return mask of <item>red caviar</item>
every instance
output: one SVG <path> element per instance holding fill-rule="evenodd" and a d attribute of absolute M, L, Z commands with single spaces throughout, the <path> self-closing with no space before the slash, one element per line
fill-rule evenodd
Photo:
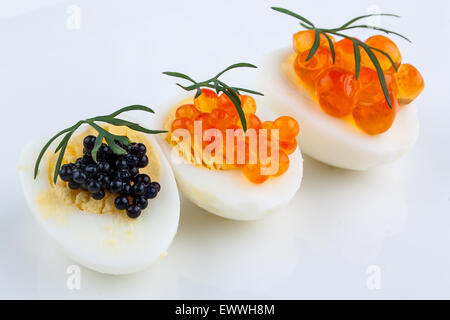
<path fill-rule="evenodd" d="M 423 91 L 424 87 L 424 80 L 421 75 L 419 71 L 413 66 L 409 64 L 402 64 L 395 75 L 396 82 L 397 88 L 397 97 L 399 101 L 404 104 L 410 103 L 412 101 Z"/>
<path fill-rule="evenodd" d="M 424 81 L 419 71 L 410 64 L 401 64 L 402 58 L 400 51 L 394 42 L 385 36 L 379 35 L 368 38 L 365 43 L 372 48 L 381 50 L 389 54 L 398 69 L 397 73 L 388 57 L 383 54 L 372 49 L 381 66 L 392 104 L 392 108 L 388 105 L 375 67 L 363 48 L 359 47 L 361 62 L 359 77 L 356 81 L 355 72 L 355 54 L 352 40 L 346 38 L 334 43 L 335 55 L 335 62 L 334 66 L 328 42 L 324 42 L 321 34 L 319 47 L 310 60 L 306 61 L 310 47 L 314 40 L 314 33 L 309 30 L 294 34 L 294 47 L 296 55 L 293 67 L 302 85 L 313 93 L 324 112 L 334 117 L 344 117 L 350 114 L 357 126 L 366 133 L 372 135 L 383 133 L 391 127 L 395 119 L 399 104 L 405 104 L 410 102 L 418 96 L 424 88 Z M 283 149 L 290 150 L 284 141 L 279 143 Z"/>
<path fill-rule="evenodd" d="M 388 38 L 382 35 L 376 35 L 366 39 L 365 43 L 371 47 L 381 50 L 387 53 L 392 59 L 395 65 L 399 67 L 402 59 L 400 51 L 394 42 Z M 387 56 L 379 52 L 374 51 L 376 57 L 379 62 L 382 69 L 386 71 L 393 68 L 392 64 Z M 375 67 L 364 49 L 361 49 L 361 64 L 365 66 L 370 68 L 375 69 Z"/>
<path fill-rule="evenodd" d="M 309 54 L 309 50 L 297 55 L 297 58 L 295 59 L 294 66 L 295 71 L 304 84 L 308 89 L 313 89 L 316 77 L 320 72 L 329 67 L 332 63 L 332 58 L 330 49 L 325 47 L 320 46 L 312 57 L 307 61 L 307 58 Z"/>
<path fill-rule="evenodd" d="M 355 70 L 354 50 L 353 41 L 347 38 L 343 38 L 334 45 L 335 53 L 335 66 L 342 68 L 346 70 Z"/>
<path fill-rule="evenodd" d="M 298 53 L 302 53 L 306 51 L 310 50 L 313 45 L 315 37 L 315 32 L 312 30 L 304 30 L 296 33 L 293 37 L 293 44 L 294 50 Z M 329 47 L 328 39 L 322 34 L 320 34 L 320 45 L 323 46 Z M 329 35 L 332 42 L 334 42 L 334 38 L 330 35 Z"/>
<path fill-rule="evenodd" d="M 396 113 L 398 108 L 398 103 L 395 94 L 392 92 L 390 92 L 390 98 L 392 102 L 392 108 L 390 108 L 387 102 L 384 98 L 384 96 L 382 100 L 372 102 L 371 104 L 357 104 L 353 110 L 353 118 L 357 126 L 363 131 L 368 134 L 373 135 L 379 134 L 384 132 L 388 130 L 391 126 L 395 118 Z"/>
<path fill-rule="evenodd" d="M 342 117 L 351 113 L 354 105 L 354 95 L 357 88 L 357 84 L 353 73 L 337 67 L 332 67 L 323 71 L 318 77 L 316 81 L 316 93 L 321 107 L 324 112 L 335 117 Z"/>
<path fill-rule="evenodd" d="M 246 118 L 248 131 L 244 133 L 236 108 L 227 95 L 222 93 L 220 96 L 208 89 L 202 89 L 201 95 L 194 99 L 194 104 L 186 104 L 178 107 L 175 113 L 176 118 L 171 124 L 171 131 L 178 129 L 187 129 L 194 134 L 194 121 L 201 121 L 203 138 L 207 129 L 217 129 L 222 133 L 223 141 L 223 163 L 232 164 L 231 168 L 242 168 L 245 177 L 253 183 L 263 183 L 272 176 L 279 176 L 285 173 L 289 167 L 289 154 L 293 153 L 297 147 L 296 137 L 299 133 L 299 126 L 296 120 L 288 116 L 283 116 L 271 121 L 262 122 L 256 114 L 256 101 L 249 95 L 240 95 L 241 104 Z M 202 147 L 203 151 L 214 141 L 213 137 L 210 142 L 202 139 Z M 227 142 L 234 147 L 232 154 L 227 154 Z M 277 129 L 277 135 L 272 134 L 272 129 Z M 237 139 L 241 134 L 243 139 Z M 230 143 L 227 139 L 233 139 Z M 272 163 L 276 159 L 278 163 Z"/>

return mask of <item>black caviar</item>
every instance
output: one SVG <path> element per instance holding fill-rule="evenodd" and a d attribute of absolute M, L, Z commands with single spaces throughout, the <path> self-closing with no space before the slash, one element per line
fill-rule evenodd
<path fill-rule="evenodd" d="M 104 198 L 107 192 L 117 194 L 115 201 L 115 207 L 120 210 L 126 210 L 127 215 L 131 218 L 137 218 L 148 205 L 148 200 L 156 197 L 161 188 L 159 183 L 151 180 L 148 175 L 140 173 L 139 169 L 147 166 L 149 161 L 145 145 L 141 143 L 132 143 L 128 146 L 120 146 L 127 151 L 127 155 L 115 155 L 106 143 L 101 145 L 97 154 L 97 162 L 91 157 L 91 152 L 94 147 L 96 137 L 92 135 L 84 137 L 83 144 L 83 156 L 78 159 L 73 163 L 62 165 L 59 175 L 63 181 L 67 182 L 70 189 L 81 189 L 87 192 L 90 192 L 93 199 L 100 200 Z"/>

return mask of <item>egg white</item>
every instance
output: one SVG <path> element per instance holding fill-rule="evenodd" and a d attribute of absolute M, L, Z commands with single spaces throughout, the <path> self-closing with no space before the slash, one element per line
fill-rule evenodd
<path fill-rule="evenodd" d="M 143 270 L 165 253 L 177 231 L 179 218 L 179 196 L 174 177 L 170 167 L 155 140 L 152 136 L 147 136 L 159 158 L 161 175 L 159 179 L 161 190 L 156 198 L 149 201 L 149 205 L 137 219 L 130 219 L 125 214 L 100 214 L 81 211 L 77 207 L 68 205 L 52 206 L 44 210 L 41 204 L 37 204 L 36 199 L 38 195 L 50 188 L 44 156 L 37 179 L 33 179 L 34 164 L 40 150 L 46 142 L 44 139 L 30 142 L 25 148 L 22 153 L 19 165 L 19 174 L 25 197 L 33 215 L 45 230 L 64 250 L 73 260 L 82 265 L 102 273 L 113 274 L 126 274 Z M 53 150 L 58 142 L 54 142 L 49 150 Z"/>
<path fill-rule="evenodd" d="M 270 178 L 262 184 L 255 184 L 248 181 L 241 170 L 212 170 L 185 162 L 166 141 L 166 134 L 157 136 L 157 140 L 173 169 L 180 191 L 195 204 L 209 212 L 225 218 L 237 220 L 256 220 L 262 218 L 267 214 L 287 204 L 294 196 L 300 187 L 303 173 L 303 160 L 299 147 L 289 156 L 290 162 L 289 168 L 282 176 Z M 262 108 L 258 107 L 257 115 L 262 115 L 261 121 L 276 118 L 271 112 L 264 112 Z M 162 118 L 160 122 L 162 126 L 166 118 Z M 165 110 L 173 109 L 174 104 Z M 257 106 L 261 105 L 257 99 Z"/>
<path fill-rule="evenodd" d="M 278 113 L 292 116 L 300 123 L 300 134 L 298 139 L 304 153 L 322 162 L 337 167 L 354 170 L 365 170 L 378 165 L 396 160 L 409 151 L 417 140 L 418 134 L 418 121 L 415 106 L 411 104 L 404 106 L 400 106 L 394 122 L 389 130 L 384 133 L 372 136 L 365 133 L 346 121 L 327 115 L 302 89 L 300 85 L 296 86 L 287 78 L 286 73 L 291 77 L 296 77 L 295 71 L 286 62 L 292 53 L 292 48 L 284 48 L 266 55 L 261 64 L 260 71 L 263 76 L 259 77 L 262 86 L 261 90 L 268 99 L 270 107 Z"/>

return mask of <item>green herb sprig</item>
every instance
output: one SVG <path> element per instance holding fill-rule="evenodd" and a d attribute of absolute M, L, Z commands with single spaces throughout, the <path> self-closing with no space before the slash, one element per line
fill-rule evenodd
<path fill-rule="evenodd" d="M 248 63 L 238 63 L 230 66 L 226 68 L 220 72 L 215 76 L 205 81 L 198 82 L 194 80 L 190 77 L 184 74 L 177 72 L 163 72 L 163 74 L 174 77 L 180 78 L 192 82 L 192 85 L 186 86 L 176 83 L 180 87 L 187 91 L 191 91 L 196 90 L 196 98 L 201 95 L 201 88 L 210 88 L 215 90 L 218 95 L 221 91 L 228 96 L 234 105 L 238 113 L 244 132 L 247 130 L 247 125 L 245 115 L 242 109 L 241 102 L 239 97 L 240 91 L 263 96 L 263 94 L 259 92 L 253 90 L 242 88 L 229 86 L 218 78 L 228 71 L 232 69 L 245 67 L 252 68 L 257 68 L 256 66 Z"/>
<path fill-rule="evenodd" d="M 133 130 L 150 134 L 155 134 L 167 132 L 163 130 L 151 130 L 143 127 L 136 123 L 118 118 L 116 117 L 125 112 L 137 110 L 153 113 L 155 112 L 151 109 L 141 105 L 132 105 L 120 109 L 108 115 L 103 116 L 99 116 L 78 121 L 76 124 L 59 132 L 48 141 L 42 149 L 36 161 L 34 172 L 34 178 L 37 177 L 39 166 L 43 156 L 52 143 L 60 136 L 64 134 L 64 136 L 54 152 L 59 153 L 54 173 L 54 183 L 56 183 L 58 178 L 63 159 L 64 154 L 70 139 L 76 130 L 83 124 L 87 124 L 94 128 L 98 133 L 93 150 L 90 152 L 95 162 L 97 160 L 97 153 L 103 142 L 104 139 L 113 153 L 117 155 L 123 155 L 128 152 L 117 143 L 127 146 L 131 143 L 128 137 L 119 135 L 112 134 L 101 127 L 95 122 L 102 122 L 111 124 L 115 126 L 125 126 Z"/>
<path fill-rule="evenodd" d="M 360 24 L 355 25 L 356 22 L 362 19 L 373 16 L 387 16 L 400 18 L 399 16 L 394 14 L 381 13 L 379 14 L 369 14 L 356 17 L 350 20 L 339 27 L 330 29 L 324 28 L 318 28 L 309 20 L 298 14 L 286 9 L 278 7 L 270 7 L 274 10 L 296 18 L 300 20 L 300 25 L 306 29 L 315 31 L 315 36 L 313 44 L 306 59 L 306 62 L 313 57 L 317 50 L 320 44 L 320 36 L 321 34 L 325 36 L 328 42 L 332 56 L 333 64 L 335 61 L 335 52 L 333 43 L 329 35 L 330 34 L 348 39 L 353 42 L 355 65 L 355 71 L 356 81 L 359 78 L 361 62 L 360 51 L 359 46 L 366 52 L 377 71 L 379 81 L 383 91 L 386 100 L 390 108 L 392 108 L 392 102 L 390 98 L 384 74 L 379 62 L 374 52 L 378 52 L 386 56 L 394 68 L 397 73 L 398 69 L 393 60 L 388 53 L 368 45 L 365 43 L 355 38 L 342 33 L 342 31 L 353 29 L 362 28 L 375 30 L 383 32 L 387 34 L 393 34 L 411 42 L 408 38 L 396 32 L 386 29 L 368 25 Z"/>

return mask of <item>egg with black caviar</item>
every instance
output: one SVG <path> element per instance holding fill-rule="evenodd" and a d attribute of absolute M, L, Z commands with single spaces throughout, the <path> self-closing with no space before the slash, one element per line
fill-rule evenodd
<path fill-rule="evenodd" d="M 98 272 L 112 274 L 126 274 L 140 271 L 165 254 L 177 231 L 179 218 L 179 196 L 173 173 L 154 137 L 141 131 L 142 127 L 128 122 L 129 127 L 109 124 L 95 127 L 105 136 L 105 140 L 100 139 L 95 161 L 92 156 L 99 133 L 94 127 L 80 128 L 67 142 L 63 149 L 62 163 L 56 183 L 54 177 L 55 168 L 58 164 L 58 153 L 53 152 L 65 137 L 54 140 L 42 157 L 35 179 L 33 177 L 36 161 L 46 141 L 42 139 L 33 140 L 23 150 L 19 166 L 19 174 L 26 200 L 32 213 L 39 223 L 74 261 Z M 110 137 L 119 137 L 126 144 L 116 141 L 113 147 Z M 119 120 L 109 121 L 118 124 Z"/>
<path fill-rule="evenodd" d="M 403 63 L 399 48 L 392 40 L 382 35 L 375 35 L 363 41 L 345 34 L 348 30 L 361 27 L 352 25 L 361 18 L 351 20 L 342 29 L 317 29 L 300 15 L 283 8 L 271 8 L 277 11 L 300 20 L 305 29 L 293 34 L 293 48 L 280 49 L 266 55 L 261 64 L 263 77 L 259 77 L 261 87 L 269 101 L 268 105 L 275 111 L 292 116 L 300 123 L 302 129 L 298 138 L 304 153 L 329 165 L 354 170 L 363 170 L 398 159 L 410 150 L 416 142 L 419 128 L 417 114 L 414 103 L 410 104 L 424 89 L 424 82 L 420 73 L 412 65 Z M 334 36 L 340 37 L 340 41 L 335 41 Z"/>

